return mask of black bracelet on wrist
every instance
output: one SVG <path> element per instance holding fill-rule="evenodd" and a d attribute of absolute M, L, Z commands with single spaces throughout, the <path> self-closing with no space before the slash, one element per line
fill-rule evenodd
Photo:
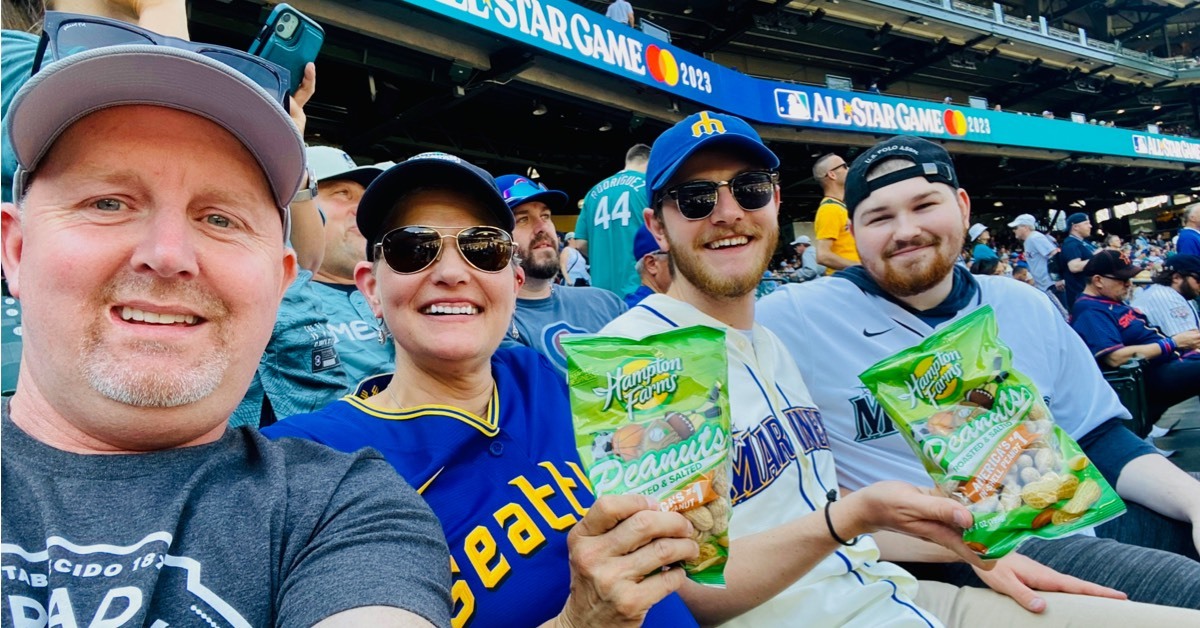
<path fill-rule="evenodd" d="M 848 542 L 842 539 L 836 532 L 832 523 L 830 512 L 830 507 L 832 503 L 838 499 L 837 491 L 832 489 L 827 494 L 827 503 L 825 504 L 824 511 L 825 518 L 829 532 L 832 538 L 840 544 L 844 546 L 855 546 L 861 537 L 855 537 L 852 541 Z"/>

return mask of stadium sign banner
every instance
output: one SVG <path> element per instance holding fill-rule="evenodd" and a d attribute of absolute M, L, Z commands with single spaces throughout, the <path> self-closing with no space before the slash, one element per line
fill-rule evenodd
<path fill-rule="evenodd" d="M 1200 141 L 1183 138 L 968 107 L 866 93 L 848 92 L 751 77 L 678 48 L 566 0 L 402 0 L 408 4 L 591 67 L 723 111 L 760 123 L 872 133 L 880 135 L 905 134 L 931 138 L 1063 151 L 1200 163 Z"/>

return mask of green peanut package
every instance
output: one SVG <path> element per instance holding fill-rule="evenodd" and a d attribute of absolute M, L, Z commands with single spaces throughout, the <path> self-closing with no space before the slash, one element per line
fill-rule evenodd
<path fill-rule="evenodd" d="M 700 552 L 698 558 L 683 565 L 690 579 L 705 585 L 724 587 L 724 568 L 728 558 L 728 528 L 731 515 L 730 413 L 728 408 L 725 331 L 699 326 L 669 331 L 639 340 L 592 336 L 571 336 L 561 341 L 568 360 L 568 379 L 577 448 L 596 495 L 642 494 L 657 500 L 662 510 L 680 512 L 692 522 Z"/>
<path fill-rule="evenodd" d="M 943 493 L 965 505 L 974 514 L 974 525 L 962 534 L 966 544 L 986 559 L 1003 557 L 1028 538 L 1054 538 L 1113 519 L 1126 511 L 1124 503 L 1074 440 L 1059 428 L 1030 378 L 1013 369 L 1011 349 L 1000 340 L 992 307 L 986 305 L 927 337 L 922 343 L 886 358 L 858 376 L 888 414 Z"/>

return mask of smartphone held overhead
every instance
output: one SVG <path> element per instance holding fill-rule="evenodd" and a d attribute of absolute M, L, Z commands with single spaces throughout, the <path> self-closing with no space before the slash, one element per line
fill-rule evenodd
<path fill-rule="evenodd" d="M 295 93 L 304 77 L 304 69 L 308 62 L 315 62 L 324 39 L 324 30 L 317 22 L 287 4 L 277 4 L 269 15 L 262 29 L 250 47 L 249 52 L 279 65 L 288 70 L 291 76 L 289 93 Z"/>

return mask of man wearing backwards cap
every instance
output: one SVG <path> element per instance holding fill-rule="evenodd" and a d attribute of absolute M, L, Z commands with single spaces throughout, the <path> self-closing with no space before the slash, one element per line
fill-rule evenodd
<path fill-rule="evenodd" d="M 295 275 L 295 254 L 287 248 L 288 206 L 304 174 L 303 141 L 284 111 L 278 84 L 273 95 L 225 64 L 168 44 L 96 48 L 56 61 L 49 58 L 15 97 L 6 122 L 18 164 L 13 200 L 2 207 L 3 264 L 13 291 L 23 301 L 25 346 L 17 391 L 2 407 L 3 461 L 2 557 L 6 577 L 3 614 L 17 625 L 85 621 L 129 625 L 186 625 L 201 619 L 212 625 L 448 625 L 448 553 L 432 513 L 377 454 L 344 455 L 310 443 L 271 443 L 251 429 L 227 429 L 226 420 L 244 394 L 269 336 L 281 295 Z M 79 22 L 72 33 L 82 39 L 92 26 Z"/>
<path fill-rule="evenodd" d="M 566 377 L 566 358 L 559 341 L 565 334 L 594 333 L 626 309 L 625 304 L 613 293 L 601 288 L 556 286 L 553 281 L 559 272 L 558 242 L 552 218 L 552 212 L 561 210 L 568 200 L 564 192 L 552 190 L 521 175 L 510 174 L 497 177 L 496 182 L 514 217 L 514 225 L 511 230 L 526 278 L 520 289 L 509 335 L 504 342 L 506 347 L 523 343 L 547 357 L 555 368 Z M 625 264 L 632 266 L 627 257 Z"/>
<path fill-rule="evenodd" d="M 1172 335 L 1189 330 L 1200 329 L 1200 320 L 1195 309 L 1188 303 L 1200 296 L 1200 256 L 1195 255 L 1177 254 L 1167 258 L 1162 269 L 1153 279 L 1153 283 L 1143 290 L 1137 291 L 1130 304 L 1144 313 L 1151 324 L 1158 328 L 1165 335 Z"/>
<path fill-rule="evenodd" d="M 350 391 L 357 383 L 384 370 L 394 363 L 394 348 L 391 342 L 381 341 L 382 322 L 376 320 L 367 301 L 354 284 L 354 267 L 364 259 L 365 241 L 355 223 L 358 206 L 365 189 L 383 171 L 377 166 L 358 166 L 346 152 L 330 146 L 315 146 L 306 148 L 307 163 L 316 181 L 316 202 L 323 215 L 323 255 L 316 273 L 301 269 L 284 296 L 272 334 L 249 391 L 231 419 L 231 424 L 260 426 L 295 414 L 317 410 Z"/>
<path fill-rule="evenodd" d="M 737 626 L 938 626 L 940 619 L 913 602 L 918 582 L 894 564 L 879 561 L 879 550 L 869 533 L 882 529 L 898 530 L 935 539 L 959 551 L 965 560 L 981 563 L 961 542 L 961 527 L 972 523 L 967 509 L 949 499 L 930 495 L 898 481 L 869 487 L 831 503 L 838 481 L 821 417 L 801 376 L 774 334 L 754 322 L 755 289 L 774 252 L 778 234 L 779 187 L 775 170 L 780 162 L 748 124 L 736 117 L 706 111 L 686 118 L 660 136 L 653 146 L 647 175 L 652 201 L 644 220 L 661 248 L 670 255 L 675 273 L 668 293 L 651 295 L 602 330 L 602 334 L 640 337 L 682 326 L 703 325 L 725 330 L 728 350 L 733 469 L 731 539 L 724 590 L 688 583 L 679 591 L 702 624 Z M 1024 612 L 1010 604 L 988 612 L 1000 623 Z"/>
<path fill-rule="evenodd" d="M 1084 267 L 1095 251 L 1094 247 L 1085 240 L 1092 234 L 1092 224 L 1087 215 L 1081 212 L 1076 212 L 1068 216 L 1066 220 L 1068 234 L 1061 247 L 1060 258 L 1066 265 L 1066 272 L 1063 277 L 1065 288 L 1065 306 L 1069 311 L 1076 300 L 1083 291 L 1086 279 L 1082 272 Z"/>
<path fill-rule="evenodd" d="M 1151 416 L 1156 418 L 1169 407 L 1197 396 L 1200 376 L 1200 331 L 1193 329 L 1167 335 L 1151 324 L 1140 310 L 1125 304 L 1132 278 L 1141 271 L 1119 252 L 1106 250 L 1098 253 L 1088 261 L 1082 273 L 1089 278 L 1083 294 L 1072 311 L 1072 325 L 1101 364 L 1109 368 L 1120 366 L 1136 355 L 1148 360 L 1144 373 L 1148 401 L 1151 405 Z M 1190 256 L 1175 256 L 1185 258 L 1182 267 L 1187 269 Z M 1192 274 L 1198 272 L 1192 260 Z"/>
<path fill-rule="evenodd" d="M 1059 425 L 1073 437 L 1128 502 L 1128 517 L 1154 530 L 1141 539 L 1178 552 L 1159 551 L 1083 535 L 1052 540 L 1030 539 L 988 572 L 953 563 L 957 557 L 930 544 L 879 536 L 884 558 L 930 565 L 907 565 L 921 575 L 961 585 L 986 585 L 1011 597 L 1028 610 L 1061 612 L 1075 605 L 1034 589 L 1119 597 L 1121 593 L 1083 581 L 1088 580 L 1122 591 L 1135 600 L 1193 608 L 1200 607 L 1200 591 L 1194 587 L 1200 564 L 1176 553 L 1195 557 L 1196 522 L 1200 522 L 1200 484 L 1135 437 L 1122 424 L 1130 416 L 1102 377 L 1088 349 L 1037 290 L 1001 276 L 973 276 L 955 263 L 970 220 L 970 198 L 960 187 L 952 161 L 943 147 L 923 139 L 901 136 L 881 142 L 857 157 L 848 174 L 847 203 L 862 264 L 825 281 L 789 286 L 759 301 L 757 319 L 780 336 L 796 361 L 824 417 L 844 488 L 857 489 L 888 479 L 929 486 L 929 476 L 875 399 L 860 385 L 857 375 L 879 360 L 918 343 L 936 329 L 988 304 L 994 309 L 1001 339 L 1013 350 L 1014 368 L 1031 377 Z M 1135 505 L 1144 504 L 1162 516 Z"/>

